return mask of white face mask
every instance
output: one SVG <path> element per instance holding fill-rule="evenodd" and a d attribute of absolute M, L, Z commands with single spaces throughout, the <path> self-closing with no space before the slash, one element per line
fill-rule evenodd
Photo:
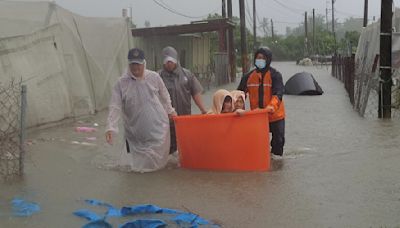
<path fill-rule="evenodd" d="M 266 66 L 266 60 L 262 59 L 256 59 L 255 62 L 255 66 L 259 69 L 264 69 Z"/>

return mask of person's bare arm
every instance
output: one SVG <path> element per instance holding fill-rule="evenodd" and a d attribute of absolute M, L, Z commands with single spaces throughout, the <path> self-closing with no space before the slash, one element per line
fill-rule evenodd
<path fill-rule="evenodd" d="M 161 102 L 170 119 L 174 116 L 178 115 L 177 114 L 174 108 L 172 107 L 171 100 L 169 93 L 163 81 L 159 75 L 157 73 L 158 79 L 159 94 Z"/>
<path fill-rule="evenodd" d="M 195 95 L 194 94 L 193 99 L 195 103 L 198 107 L 200 110 L 202 114 L 206 114 L 207 112 L 207 111 L 204 105 L 202 98 L 201 93 L 199 93 Z"/>

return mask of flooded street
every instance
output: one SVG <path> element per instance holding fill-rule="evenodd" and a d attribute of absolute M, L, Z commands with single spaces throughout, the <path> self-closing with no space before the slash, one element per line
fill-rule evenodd
<path fill-rule="evenodd" d="M 119 207 L 141 204 L 154 204 L 159 206 L 189 211 L 227 227 L 400 227 L 400 133 L 400 122 L 396 120 L 385 121 L 364 119 L 353 110 L 342 83 L 330 75 L 330 70 L 323 68 L 297 66 L 292 62 L 273 62 L 272 66 L 282 72 L 285 82 L 295 73 L 305 71 L 311 72 L 325 93 L 321 96 L 284 96 L 286 108 L 286 142 L 283 160 L 272 161 L 272 170 L 268 172 L 219 172 L 178 169 L 172 166 L 158 172 L 141 174 L 121 172 L 107 169 L 106 158 L 120 149 L 121 145 L 108 146 L 103 136 L 107 112 L 75 121 L 66 121 L 60 126 L 29 131 L 28 138 L 32 144 L 27 147 L 25 174 L 23 179 L 0 184 L 0 227 L 81 227 L 86 221 L 71 214 L 75 210 L 88 207 L 82 200 L 90 198 L 99 199 Z M 28 219 L 9 216 L 9 201 L 16 196 L 39 203 L 42 210 Z M 81 133 L 73 131 L 78 125 L 99 123 L 98 131 L 94 133 Z M 206 104 L 210 107 L 212 91 L 208 91 L 203 98 Z M 88 137 L 97 137 L 97 140 L 82 144 Z M 234 89 L 240 81 L 223 87 Z"/>

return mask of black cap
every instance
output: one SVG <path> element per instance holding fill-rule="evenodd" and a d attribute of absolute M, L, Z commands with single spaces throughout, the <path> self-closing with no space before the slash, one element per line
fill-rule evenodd
<path fill-rule="evenodd" d="M 134 48 L 130 50 L 129 49 L 128 56 L 128 60 L 129 64 L 133 63 L 142 64 L 144 63 L 145 58 L 143 50 L 142 50 L 138 48 Z"/>

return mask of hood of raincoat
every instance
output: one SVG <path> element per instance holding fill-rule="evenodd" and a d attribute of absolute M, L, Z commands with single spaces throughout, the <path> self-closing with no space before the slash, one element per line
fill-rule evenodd
<path fill-rule="evenodd" d="M 243 101 L 247 100 L 246 99 L 245 93 L 242 91 L 238 90 L 234 90 L 230 92 L 232 96 L 234 103 L 235 103 L 238 98 L 241 97 L 242 97 Z"/>
<path fill-rule="evenodd" d="M 264 72 L 270 68 L 270 66 L 272 59 L 272 51 L 267 47 L 261 47 L 255 52 L 254 56 L 254 60 L 253 64 L 255 65 L 256 57 L 258 54 L 261 54 L 265 56 L 266 58 L 266 66 L 262 69 L 255 68 L 259 71 L 263 71 Z"/>
<path fill-rule="evenodd" d="M 213 104 L 211 110 L 207 113 L 212 114 L 220 114 L 222 110 L 223 104 L 226 97 L 228 96 L 232 97 L 231 93 L 228 91 L 224 89 L 219 89 L 221 90 L 216 91 L 213 96 Z M 232 108 L 234 104 L 233 103 L 233 97 L 232 100 Z"/>
<path fill-rule="evenodd" d="M 178 62 L 178 54 L 175 48 L 174 48 L 170 46 L 167 46 L 162 50 L 163 60 L 164 65 L 167 61 L 171 61 L 177 64 Z"/>

